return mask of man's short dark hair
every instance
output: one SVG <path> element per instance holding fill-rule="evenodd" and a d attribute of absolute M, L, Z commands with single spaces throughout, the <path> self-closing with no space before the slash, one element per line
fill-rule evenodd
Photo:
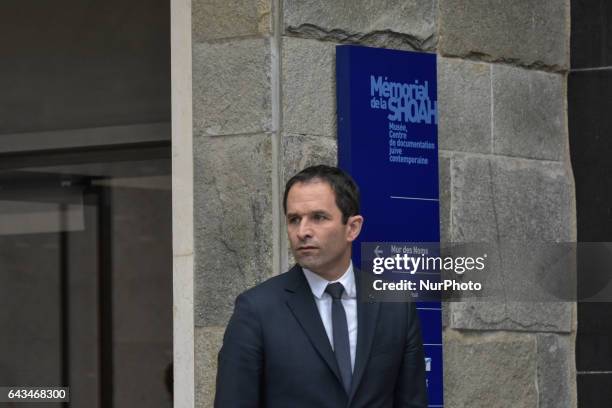
<path fill-rule="evenodd" d="M 339 168 L 325 165 L 316 165 L 304 169 L 287 181 L 285 188 L 283 202 L 283 208 L 286 215 L 287 208 L 287 199 L 290 188 L 295 184 L 300 182 L 305 183 L 317 180 L 323 181 L 329 184 L 334 192 L 335 196 L 335 201 L 342 214 L 342 223 L 346 224 L 350 216 L 358 215 L 360 210 L 359 205 L 360 198 L 358 186 L 349 174 Z"/>

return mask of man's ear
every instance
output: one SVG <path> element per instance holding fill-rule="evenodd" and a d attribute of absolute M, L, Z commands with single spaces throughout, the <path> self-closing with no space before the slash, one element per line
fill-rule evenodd
<path fill-rule="evenodd" d="M 347 241 L 351 242 L 355 240 L 358 236 L 361 230 L 364 220 L 364 218 L 360 215 L 355 215 L 348 218 L 346 225 L 347 225 Z"/>

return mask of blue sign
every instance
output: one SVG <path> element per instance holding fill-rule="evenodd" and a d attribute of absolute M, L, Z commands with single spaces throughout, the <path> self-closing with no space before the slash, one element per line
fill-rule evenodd
<path fill-rule="evenodd" d="M 361 190 L 361 212 L 365 219 L 364 227 L 355 248 L 361 248 L 361 242 L 439 242 L 438 142 L 437 135 L 438 110 L 437 103 L 436 56 L 431 54 L 354 46 L 336 46 L 337 107 L 338 117 L 338 164 L 353 176 Z M 441 309 L 440 302 L 416 303 L 422 325 L 425 348 L 428 390 L 430 407 L 443 407 Z M 360 265 L 360 251 L 353 251 L 355 264 Z"/>

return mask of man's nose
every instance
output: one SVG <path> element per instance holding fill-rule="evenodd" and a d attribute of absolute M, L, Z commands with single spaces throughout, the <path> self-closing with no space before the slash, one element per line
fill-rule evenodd
<path fill-rule="evenodd" d="M 297 233 L 300 240 L 304 240 L 308 238 L 312 237 L 312 229 L 309 221 L 303 218 L 300 222 Z"/>

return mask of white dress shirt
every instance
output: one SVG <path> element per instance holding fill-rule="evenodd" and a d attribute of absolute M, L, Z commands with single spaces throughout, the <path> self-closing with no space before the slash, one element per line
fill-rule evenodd
<path fill-rule="evenodd" d="M 328 284 L 332 283 L 339 282 L 343 285 L 344 289 L 341 300 L 345 311 L 348 327 L 348 331 L 350 347 L 351 369 L 354 370 L 357 336 L 357 311 L 356 288 L 352 262 L 351 262 L 346 272 L 339 279 L 332 282 L 325 279 L 313 272 L 305 268 L 302 268 L 315 299 L 316 304 L 328 338 L 333 350 L 333 340 L 332 317 L 332 297 L 325 290 Z"/>

